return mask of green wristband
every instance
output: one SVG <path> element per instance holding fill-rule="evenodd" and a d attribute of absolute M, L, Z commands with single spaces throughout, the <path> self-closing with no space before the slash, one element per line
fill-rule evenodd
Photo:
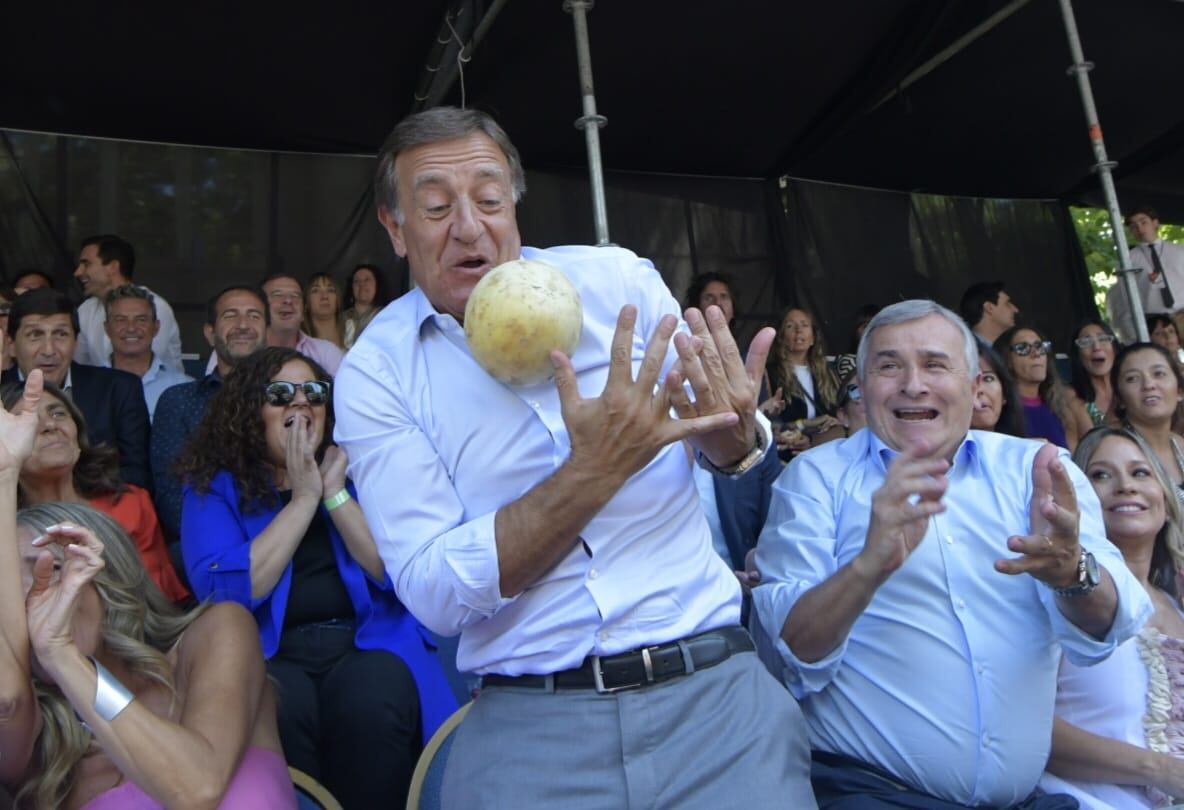
<path fill-rule="evenodd" d="M 334 495 L 328 498 L 324 499 L 323 504 L 328 511 L 332 511 L 349 501 L 351 497 L 347 489 L 343 488 Z"/>

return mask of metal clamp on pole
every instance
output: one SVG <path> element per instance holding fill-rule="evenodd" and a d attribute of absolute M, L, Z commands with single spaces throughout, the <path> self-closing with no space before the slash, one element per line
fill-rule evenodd
<path fill-rule="evenodd" d="M 588 156 L 590 180 L 597 246 L 610 245 L 607 217 L 607 209 L 603 178 L 603 170 L 598 130 L 607 125 L 607 119 L 597 113 L 594 92 L 586 12 L 594 6 L 592 0 L 563 0 L 563 10 L 572 14 L 577 48 L 577 56 L 583 108 L 583 115 L 575 121 L 575 127 L 584 132 Z"/>

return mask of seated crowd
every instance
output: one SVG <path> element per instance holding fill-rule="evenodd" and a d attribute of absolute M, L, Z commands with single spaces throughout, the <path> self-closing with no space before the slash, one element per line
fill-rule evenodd
<path fill-rule="evenodd" d="M 819 320 L 804 303 L 786 309 L 756 383 L 773 448 L 735 476 L 696 462 L 697 448 L 684 447 L 715 550 L 744 586 L 744 609 L 763 662 L 800 704 L 809 736 L 811 784 L 821 807 L 1150 807 L 1184 797 L 1184 438 L 1180 434 L 1184 379 L 1176 326 L 1169 318 L 1150 323 L 1153 342 L 1123 344 L 1105 321 L 1090 320 L 1075 330 L 1066 384 L 1045 331 L 1024 321 L 1002 283 L 972 285 L 955 313 L 928 300 L 861 309 L 852 350 L 829 359 Z M 154 806 L 296 807 L 288 764 L 321 781 L 346 808 L 401 807 L 423 745 L 458 706 L 431 634 L 400 600 L 375 534 L 390 527 L 363 509 L 346 450 L 335 444 L 334 380 L 352 346 L 389 301 L 380 268 L 359 264 L 344 282 L 320 272 L 304 283 L 285 273 L 221 290 L 208 301 L 203 332 L 212 352 L 203 377 L 184 374 L 179 330 L 169 303 L 134 280 L 135 251 L 117 235 L 83 240 L 76 275 L 87 298 L 79 308 L 42 273 L 23 274 L 0 292 L 5 341 L 0 442 L 0 517 L 13 541 L 1 547 L 0 632 L 0 775 L 20 807 L 104 808 Z M 722 319 L 734 327 L 737 314 L 731 279 L 713 272 L 694 279 L 684 305 Z"/>

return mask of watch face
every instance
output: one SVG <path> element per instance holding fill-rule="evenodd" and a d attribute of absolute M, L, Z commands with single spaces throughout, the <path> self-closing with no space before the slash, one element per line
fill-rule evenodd
<path fill-rule="evenodd" d="M 1083 583 L 1091 587 L 1097 586 L 1100 582 L 1100 574 L 1098 565 L 1092 553 L 1085 552 L 1083 556 L 1084 570 L 1084 576 Z"/>

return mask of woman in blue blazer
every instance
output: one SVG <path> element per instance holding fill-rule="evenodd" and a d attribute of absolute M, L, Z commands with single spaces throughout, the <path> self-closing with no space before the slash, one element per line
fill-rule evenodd
<path fill-rule="evenodd" d="M 180 462 L 185 480 L 181 541 L 188 577 L 198 597 L 241 603 L 252 611 L 258 623 L 269 674 L 279 683 L 280 735 L 289 763 L 319 779 L 348 807 L 400 806 L 423 743 L 456 706 L 428 633 L 398 600 L 346 474 L 345 453 L 330 444 L 333 422 L 329 375 L 313 361 L 290 349 L 266 348 L 241 361 L 222 384 Z"/>

